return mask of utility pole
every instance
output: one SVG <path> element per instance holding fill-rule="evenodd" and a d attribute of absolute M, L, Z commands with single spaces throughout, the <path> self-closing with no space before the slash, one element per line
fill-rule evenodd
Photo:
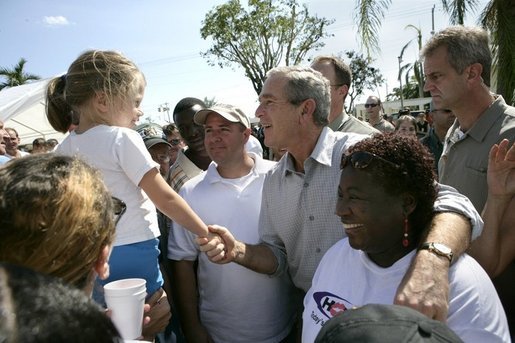
<path fill-rule="evenodd" d="M 169 109 L 169 105 L 166 101 L 166 103 L 162 104 L 158 107 L 158 112 L 165 112 L 167 113 L 168 123 L 171 123 L 169 112 L 170 108 Z"/>
<path fill-rule="evenodd" d="M 432 28 L 431 35 L 434 35 L 435 31 L 434 22 L 434 17 L 435 5 L 433 5 L 432 10 Z"/>
<path fill-rule="evenodd" d="M 400 91 L 401 109 L 405 107 L 404 106 L 403 101 L 404 103 L 403 94 L 402 78 L 401 71 L 401 67 L 402 57 L 400 56 L 398 56 L 399 74 Z"/>

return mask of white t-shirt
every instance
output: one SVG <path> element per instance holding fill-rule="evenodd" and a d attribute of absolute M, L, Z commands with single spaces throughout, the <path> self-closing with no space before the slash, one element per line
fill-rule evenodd
<path fill-rule="evenodd" d="M 337 243 L 326 252 L 317 269 L 312 284 L 304 299 L 303 327 L 302 342 L 306 343 L 313 342 L 321 328 L 328 320 L 338 313 L 352 307 L 358 307 L 368 303 L 392 304 L 397 288 L 406 272 L 415 253 L 413 251 L 388 268 L 382 268 L 371 261 L 363 251 L 353 249 L 346 238 Z M 502 306 L 494 287 L 487 274 L 473 258 L 465 254 L 452 265 L 449 272 L 450 298 L 447 324 L 464 342 L 510 342 L 510 337 L 506 317 Z"/>
<path fill-rule="evenodd" d="M 153 161 L 140 135 L 135 131 L 131 129 L 112 126 L 98 125 L 80 134 L 72 131 L 56 149 L 56 153 L 68 155 L 77 155 L 102 173 L 105 184 L 112 194 L 126 203 L 127 209 L 117 225 L 114 246 L 125 245 L 144 241 L 158 237 L 160 234 L 158 226 L 155 206 L 144 192 L 138 185 L 145 174 L 153 168 L 159 168 L 159 164 Z"/>
<path fill-rule="evenodd" d="M 199 313 L 201 322 L 215 342 L 278 342 L 286 337 L 292 326 L 294 318 L 294 311 L 291 293 L 291 283 L 287 275 L 272 278 L 267 275 L 257 273 L 235 263 L 220 265 L 210 262 L 204 253 L 200 253 L 194 240 L 196 236 L 174 222 L 169 238 L 168 255 L 171 260 L 198 260 Z M 252 244 L 259 243 L 258 223 L 261 204 L 261 194 L 265 173 L 274 166 L 274 162 L 264 160 L 254 154 L 250 154 L 256 162 L 254 167 L 248 175 L 237 179 L 223 179 L 216 169 L 216 163 L 212 162 L 206 172 L 195 177 L 184 184 L 180 193 L 205 223 L 218 224 L 227 227 L 238 240 Z"/>

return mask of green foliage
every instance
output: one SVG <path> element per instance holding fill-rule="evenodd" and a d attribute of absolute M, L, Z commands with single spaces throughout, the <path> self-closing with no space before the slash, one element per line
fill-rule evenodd
<path fill-rule="evenodd" d="M 12 87 L 21 85 L 26 83 L 31 80 L 39 80 L 40 78 L 39 76 L 32 74 L 24 72 L 24 67 L 27 61 L 23 58 L 20 58 L 19 62 L 12 69 L 6 68 L 0 68 L 0 76 L 3 76 L 6 80 L 0 84 L 0 89 L 7 87 Z"/>
<path fill-rule="evenodd" d="M 207 108 L 210 108 L 214 106 L 218 103 L 215 98 L 216 97 L 208 98 L 207 96 L 205 97 L 204 97 L 202 101 L 203 101 Z"/>
<path fill-rule="evenodd" d="M 496 76 L 496 89 L 497 93 L 501 94 L 508 104 L 515 105 L 515 19 L 515 1 L 511 0 L 498 0 L 490 2 L 484 10 L 481 16 L 481 22 L 484 28 L 488 30 L 491 38 L 493 58 L 493 72 Z"/>
<path fill-rule="evenodd" d="M 346 109 L 348 113 L 352 112 L 355 99 L 364 93 L 365 90 L 374 90 L 384 83 L 384 78 L 378 69 L 370 65 L 375 61 L 369 57 L 367 57 L 354 51 L 346 51 L 345 53 L 349 61 L 349 66 L 352 72 L 352 83 L 347 98 L 350 100 Z"/>
<path fill-rule="evenodd" d="M 481 17 L 481 25 L 490 32 L 492 40 L 492 50 L 494 58 L 492 79 L 497 79 L 495 92 L 503 96 L 507 103 L 515 104 L 515 19 L 515 0 L 490 0 L 483 10 Z M 357 0 L 355 19 L 362 44 L 368 56 L 379 51 L 378 37 L 381 25 L 393 0 Z M 442 0 L 442 5 L 450 17 L 450 24 L 463 24 L 467 13 L 474 12 L 478 4 L 479 0 Z"/>
<path fill-rule="evenodd" d="M 256 92 L 260 93 L 267 71 L 282 64 L 287 65 L 295 65 L 301 63 L 308 52 L 312 50 L 316 50 L 324 46 L 322 39 L 329 36 L 325 28 L 334 21 L 309 15 L 307 5 L 299 5 L 296 0 L 249 0 L 247 8 L 243 7 L 239 0 L 230 0 L 226 3 L 216 7 L 207 13 L 202 23 L 201 34 L 202 39 L 210 39 L 213 43 L 212 47 L 202 54 L 211 65 L 217 65 L 222 68 L 235 65 L 242 67 L 246 75 L 251 81 Z"/>
<path fill-rule="evenodd" d="M 403 83 L 402 92 L 404 99 L 413 99 L 419 97 L 419 88 L 418 83 L 414 75 L 412 77 L 406 80 L 406 83 Z M 389 101 L 400 100 L 400 96 L 401 92 L 399 87 L 394 87 L 391 94 L 390 92 L 386 97 L 386 100 Z"/>
<path fill-rule="evenodd" d="M 398 78 L 400 80 L 404 72 L 405 76 L 405 83 L 407 86 L 410 82 L 410 73 L 413 72 L 413 75 L 418 85 L 418 94 L 413 98 L 421 98 L 429 94 L 423 91 L 424 83 L 423 66 L 419 58 L 413 62 L 405 64 L 400 68 Z M 404 28 L 407 29 L 409 28 L 414 29 L 417 33 L 417 37 L 412 39 L 401 49 L 400 57 L 401 61 L 407 48 L 416 40 L 418 44 L 418 51 L 420 52 L 423 46 L 422 39 L 422 34 L 420 28 L 413 25 L 408 25 Z"/>

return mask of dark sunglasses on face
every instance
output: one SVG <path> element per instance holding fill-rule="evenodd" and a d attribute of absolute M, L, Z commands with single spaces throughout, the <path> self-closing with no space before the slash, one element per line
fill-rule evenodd
<path fill-rule="evenodd" d="M 372 104 L 365 104 L 364 106 L 365 108 L 374 107 L 378 106 L 378 104 L 376 103 Z"/>
<path fill-rule="evenodd" d="M 380 161 L 389 165 L 398 170 L 402 170 L 401 166 L 397 164 L 387 160 L 375 154 L 363 151 L 358 151 L 348 155 L 344 155 L 341 160 L 340 169 L 344 168 L 348 165 L 352 165 L 356 169 L 364 169 L 368 167 L 373 161 Z M 406 174 L 406 171 L 402 171 L 403 174 Z"/>
<path fill-rule="evenodd" d="M 125 203 L 121 200 L 115 197 L 111 197 L 113 206 L 113 211 L 115 218 L 115 224 L 116 226 L 122 216 L 126 211 L 127 207 Z"/>

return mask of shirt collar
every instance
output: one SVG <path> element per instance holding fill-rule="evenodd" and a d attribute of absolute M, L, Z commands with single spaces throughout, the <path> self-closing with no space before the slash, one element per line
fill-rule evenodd
<path fill-rule="evenodd" d="M 254 176 L 259 176 L 259 174 L 267 171 L 268 170 L 261 157 L 253 152 L 246 152 L 254 161 L 254 165 L 250 172 Z M 205 178 L 210 183 L 214 183 L 223 181 L 224 179 L 218 172 L 216 162 L 212 161 L 208 167 Z"/>
<path fill-rule="evenodd" d="M 324 127 L 321 132 L 316 143 L 315 147 L 306 161 L 304 161 L 304 164 L 311 159 L 322 165 L 326 165 L 330 167 L 332 164 L 332 156 L 335 143 L 336 135 L 330 128 Z M 278 167 L 283 175 L 284 177 L 289 173 L 296 173 L 289 151 L 280 159 Z"/>
<path fill-rule="evenodd" d="M 494 95 L 495 99 L 493 103 L 487 108 L 474 124 L 466 133 L 470 137 L 479 142 L 483 142 L 488 133 L 490 129 L 499 118 L 499 115 L 504 112 L 505 112 L 507 105 L 501 95 Z"/>

